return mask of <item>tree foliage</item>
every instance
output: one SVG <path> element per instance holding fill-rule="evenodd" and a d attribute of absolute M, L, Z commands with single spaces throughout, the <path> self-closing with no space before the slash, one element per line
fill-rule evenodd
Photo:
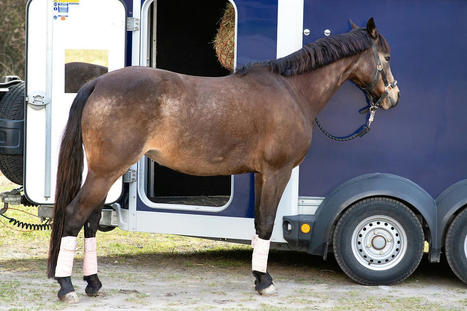
<path fill-rule="evenodd" d="M 25 67 L 25 11 L 27 0 L 0 0 L 0 77 L 6 75 L 17 75 L 24 79 Z"/>

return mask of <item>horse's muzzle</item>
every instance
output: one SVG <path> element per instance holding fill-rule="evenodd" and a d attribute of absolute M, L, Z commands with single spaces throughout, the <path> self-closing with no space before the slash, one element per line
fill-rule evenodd
<path fill-rule="evenodd" d="M 400 98 L 400 92 L 398 92 L 397 95 L 397 99 L 394 104 L 393 102 L 392 104 L 392 100 L 390 98 L 391 102 L 391 109 L 397 106 L 399 102 Z"/>

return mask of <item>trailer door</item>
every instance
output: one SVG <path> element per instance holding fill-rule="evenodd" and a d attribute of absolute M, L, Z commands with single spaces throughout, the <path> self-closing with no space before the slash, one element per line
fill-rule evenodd
<path fill-rule="evenodd" d="M 82 84 L 104 73 L 124 67 L 125 55 L 126 10 L 124 4 L 118 0 L 30 0 L 27 9 L 27 53 L 26 88 L 27 100 L 26 115 L 25 166 L 25 192 L 29 199 L 39 204 L 53 204 L 55 193 L 56 173 L 58 162 L 58 155 L 62 134 L 68 118 L 68 113 L 75 95 Z M 120 178 L 112 187 L 107 198 L 108 203 L 115 201 L 121 196 L 122 182 Z M 86 166 L 83 175 L 87 171 Z"/>

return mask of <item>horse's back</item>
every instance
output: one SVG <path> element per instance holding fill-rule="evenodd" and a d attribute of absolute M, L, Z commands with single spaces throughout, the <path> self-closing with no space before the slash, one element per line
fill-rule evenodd
<path fill-rule="evenodd" d="M 302 119 L 288 96 L 272 76 L 251 76 L 241 77 L 234 75 L 217 78 L 189 76 L 171 72 L 143 67 L 129 67 L 104 75 L 97 80 L 95 90 L 88 100 L 82 118 L 84 141 L 85 145 L 99 145 L 111 158 L 126 152 L 132 161 L 146 154 L 161 164 L 183 172 L 197 175 L 234 174 L 258 169 L 260 158 L 267 157 L 274 161 L 286 157 L 291 148 L 280 148 L 298 127 Z"/>

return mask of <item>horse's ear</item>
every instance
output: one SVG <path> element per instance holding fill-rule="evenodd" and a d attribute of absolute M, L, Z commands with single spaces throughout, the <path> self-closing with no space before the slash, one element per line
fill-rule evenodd
<path fill-rule="evenodd" d="M 353 30 L 354 29 L 359 29 L 360 27 L 355 24 L 351 18 L 349 18 L 349 22 Z"/>
<path fill-rule="evenodd" d="M 377 35 L 377 31 L 375 23 L 373 17 L 372 17 L 368 20 L 366 28 L 368 32 L 373 39 L 376 39 Z"/>

